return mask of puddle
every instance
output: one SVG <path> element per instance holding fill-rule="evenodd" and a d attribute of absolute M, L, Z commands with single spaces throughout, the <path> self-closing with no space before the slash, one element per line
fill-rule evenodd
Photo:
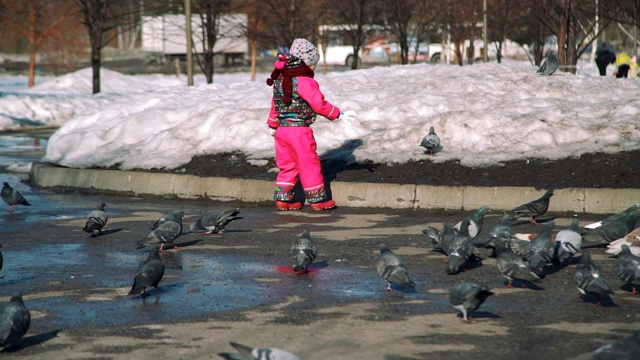
<path fill-rule="evenodd" d="M 62 328 L 92 325 L 135 325 L 196 319 L 227 311 L 234 311 L 277 303 L 292 296 L 305 298 L 304 306 L 314 307 L 333 304 L 337 300 L 386 297 L 383 284 L 375 271 L 347 268 L 337 262 L 329 266 L 325 263 L 313 264 L 308 274 L 294 274 L 286 264 L 274 264 L 238 256 L 193 253 L 186 251 L 162 253 L 166 269 L 158 290 L 152 289 L 147 296 L 131 298 L 126 295 L 132 283 L 138 263 L 146 257 L 146 252 L 129 253 L 104 251 L 103 247 L 74 243 L 70 244 L 46 245 L 20 250 L 4 249 L 4 278 L 0 279 L 0 285 L 20 284 L 28 307 L 44 314 L 46 318 Z"/>

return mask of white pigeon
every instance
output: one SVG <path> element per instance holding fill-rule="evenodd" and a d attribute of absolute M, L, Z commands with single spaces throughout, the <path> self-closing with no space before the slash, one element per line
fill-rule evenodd
<path fill-rule="evenodd" d="M 582 242 L 582 236 L 580 232 L 578 224 L 579 222 L 577 216 L 573 216 L 569 229 L 564 229 L 558 232 L 555 237 L 554 254 L 553 258 L 555 264 L 562 264 L 567 261 L 580 250 Z"/>
<path fill-rule="evenodd" d="M 616 255 L 620 253 L 623 243 L 627 245 L 633 255 L 640 256 L 640 227 L 635 229 L 631 232 L 622 238 L 615 240 L 608 244 L 606 252 L 610 254 Z"/>

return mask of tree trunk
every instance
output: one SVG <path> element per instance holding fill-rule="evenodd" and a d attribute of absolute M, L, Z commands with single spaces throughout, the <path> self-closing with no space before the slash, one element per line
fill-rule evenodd
<path fill-rule="evenodd" d="M 92 45 L 91 48 L 91 56 L 92 78 L 92 93 L 95 94 L 100 93 L 101 89 L 100 71 L 101 65 L 101 51 L 99 47 Z"/>

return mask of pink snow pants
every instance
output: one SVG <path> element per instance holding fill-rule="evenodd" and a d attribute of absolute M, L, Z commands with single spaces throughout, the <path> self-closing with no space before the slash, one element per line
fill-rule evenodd
<path fill-rule="evenodd" d="M 327 195 L 324 186 L 324 180 L 321 170 L 320 159 L 316 151 L 317 145 L 311 128 L 304 126 L 279 126 L 275 134 L 276 165 L 280 169 L 276 179 L 274 199 L 281 201 L 293 201 L 294 194 L 293 189 L 299 179 L 301 183 L 308 203 L 315 203 L 327 200 Z"/>

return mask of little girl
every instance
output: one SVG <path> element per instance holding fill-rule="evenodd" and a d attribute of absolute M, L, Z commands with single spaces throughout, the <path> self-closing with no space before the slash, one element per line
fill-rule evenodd
<path fill-rule="evenodd" d="M 325 100 L 318 84 L 314 79 L 314 71 L 320 56 L 315 46 L 306 39 L 298 38 L 293 41 L 289 54 L 279 54 L 274 64 L 275 68 L 267 82 L 268 85 L 273 86 L 273 96 L 270 114 L 267 122 L 275 140 L 276 164 L 279 170 L 276 180 L 275 198 L 277 210 L 296 210 L 302 208 L 302 203 L 293 201 L 295 185 L 299 179 L 312 210 L 320 211 L 335 208 L 335 202 L 328 198 L 325 189 L 320 160 L 316 151 L 317 145 L 310 125 L 315 122 L 317 114 L 323 116 L 332 121 L 340 118 L 340 110 Z"/>

